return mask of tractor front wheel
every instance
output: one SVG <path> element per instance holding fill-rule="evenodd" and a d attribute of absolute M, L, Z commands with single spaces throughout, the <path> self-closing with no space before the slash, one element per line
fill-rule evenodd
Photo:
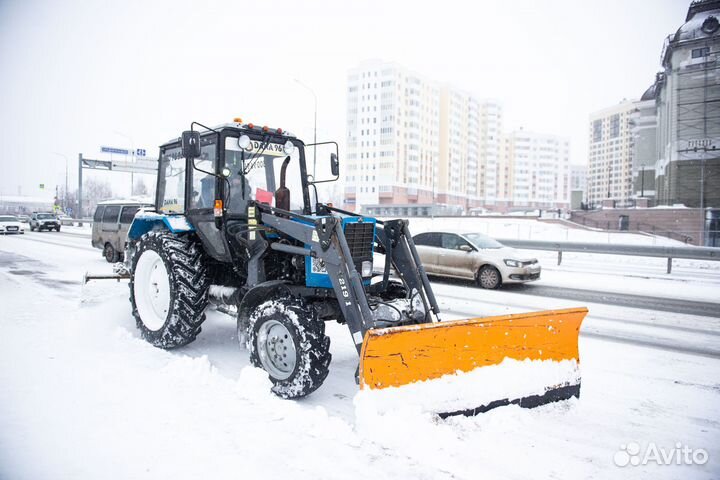
<path fill-rule="evenodd" d="M 273 384 L 271 391 L 280 397 L 288 399 L 303 397 L 311 393 L 321 386 L 328 374 L 331 357 L 329 350 L 330 338 L 325 335 L 324 322 L 319 319 L 316 310 L 298 298 L 281 298 L 267 301 L 258 306 L 250 316 L 248 328 L 248 346 L 252 364 L 265 370 Z"/>
<path fill-rule="evenodd" d="M 130 281 L 130 299 L 137 326 L 144 338 L 155 346 L 167 349 L 182 346 L 192 342 L 201 331 L 201 325 L 205 319 L 204 311 L 208 303 L 209 278 L 206 258 L 198 242 L 188 236 L 178 236 L 166 231 L 154 231 L 143 235 L 137 243 L 135 253 L 132 259 L 132 271 Z"/>

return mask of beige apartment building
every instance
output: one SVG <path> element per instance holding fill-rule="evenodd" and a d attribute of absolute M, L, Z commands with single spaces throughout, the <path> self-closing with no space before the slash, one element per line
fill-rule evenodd
<path fill-rule="evenodd" d="M 636 101 L 624 100 L 618 104 L 593 113 L 589 117 L 589 151 L 587 181 L 588 185 L 587 199 L 590 205 L 599 205 L 604 200 L 613 200 L 620 204 L 629 202 L 633 195 L 633 171 L 632 166 L 633 150 L 633 137 L 631 133 L 631 118 L 637 108 Z"/>
<path fill-rule="evenodd" d="M 440 90 L 434 83 L 391 62 L 367 61 L 349 72 L 347 96 L 347 152 L 345 172 L 345 206 L 353 211 L 358 206 L 388 204 L 432 204 L 433 192 L 439 153 Z"/>

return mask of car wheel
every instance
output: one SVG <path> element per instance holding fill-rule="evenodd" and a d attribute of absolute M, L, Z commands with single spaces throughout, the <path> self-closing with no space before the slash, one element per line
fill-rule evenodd
<path fill-rule="evenodd" d="M 495 289 L 499 287 L 501 283 L 501 276 L 499 271 L 494 267 L 490 265 L 484 265 L 479 271 L 477 275 L 477 282 L 480 287 L 487 289 Z"/>
<path fill-rule="evenodd" d="M 115 263 L 119 261 L 119 255 L 117 251 L 110 243 L 107 243 L 104 248 L 103 253 L 105 258 L 108 263 Z"/>

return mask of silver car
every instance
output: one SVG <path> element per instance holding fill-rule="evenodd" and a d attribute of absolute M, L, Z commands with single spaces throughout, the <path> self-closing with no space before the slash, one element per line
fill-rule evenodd
<path fill-rule="evenodd" d="M 479 233 L 470 233 L 460 234 L 448 232 L 430 232 L 417 235 L 413 238 L 426 272 L 430 275 L 452 277 L 473 280 L 481 287 L 491 289 L 498 288 L 501 284 L 530 282 L 540 278 L 541 268 L 536 258 L 525 256 L 487 236 Z"/>

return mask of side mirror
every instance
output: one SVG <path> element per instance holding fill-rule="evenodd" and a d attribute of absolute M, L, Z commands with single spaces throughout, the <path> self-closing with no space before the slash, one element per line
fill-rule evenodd
<path fill-rule="evenodd" d="M 473 249 L 470 245 L 464 244 L 459 246 L 459 250 L 463 251 L 468 252 L 468 253 L 473 251 Z"/>
<path fill-rule="evenodd" d="M 333 176 L 337 177 L 339 174 L 339 162 L 338 157 L 336 153 L 331 153 L 330 157 L 331 167 L 331 172 Z"/>
<path fill-rule="evenodd" d="M 201 153 L 200 144 L 200 132 L 196 131 L 184 131 L 182 134 L 182 153 L 185 158 L 196 158 L 200 157 Z"/>

